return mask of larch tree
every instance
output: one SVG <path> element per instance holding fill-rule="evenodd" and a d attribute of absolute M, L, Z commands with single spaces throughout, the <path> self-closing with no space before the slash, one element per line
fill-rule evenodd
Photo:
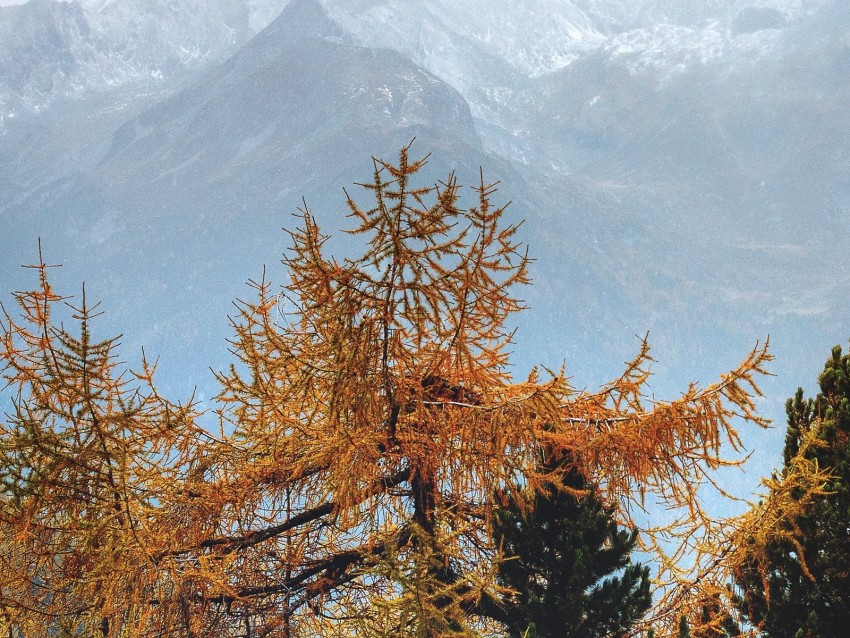
<path fill-rule="evenodd" d="M 9 636 L 221 636 L 472 635 L 499 630 L 480 623 L 474 612 L 480 598 L 505 593 L 497 578 L 499 551 L 491 535 L 495 496 L 522 482 L 516 498 L 557 483 L 558 474 L 537 464 L 542 449 L 561 449 L 621 524 L 638 530 L 643 549 L 655 557 L 656 605 L 635 634 L 655 626 L 658 636 L 675 635 L 681 608 L 707 586 L 727 577 L 726 524 L 702 508 L 701 487 L 726 460 L 723 449 L 741 450 L 734 419 L 764 425 L 755 410 L 756 381 L 770 355 L 760 346 L 715 385 L 691 385 L 672 402 L 648 401 L 650 351 L 645 343 L 620 377 L 593 392 L 573 388 L 562 370 L 511 378 L 508 365 L 513 316 L 524 307 L 517 294 L 528 281 L 528 259 L 483 176 L 470 207 L 462 208 L 456 178 L 425 188 L 412 183 L 425 160 L 412 161 L 404 148 L 397 164 L 375 160 L 369 207 L 347 198 L 355 238 L 364 239 L 362 256 L 337 260 L 325 253 L 325 237 L 306 208 L 285 260 L 291 278 L 280 290 L 264 279 L 253 283 L 255 299 L 237 305 L 232 342 L 235 364 L 217 376 L 222 387 L 215 404 L 218 431 L 200 419 L 193 401 L 174 403 L 159 396 L 148 364 L 134 377 L 115 361 L 116 341 L 92 338 L 93 313 L 84 299 L 77 305 L 75 330 L 55 320 L 65 302 L 50 287 L 47 264 L 38 263 L 39 287 L 16 295 L 19 311 L 4 310 L 0 356 L 9 407 L 0 436 L 0 626 Z M 633 520 L 634 509 L 653 502 L 680 512 L 678 519 L 656 528 Z"/>
<path fill-rule="evenodd" d="M 15 320 L 6 310 L 0 355 L 12 410 L 4 419 L 0 446 L 0 544 L 0 615 L 8 636 L 85 635 L 118 636 L 136 623 L 148 627 L 180 629 L 180 604 L 188 605 L 188 594 L 178 582 L 169 583 L 165 596 L 159 589 L 158 550 L 163 541 L 157 519 L 164 506 L 178 502 L 184 473 L 201 431 L 195 429 L 192 406 L 168 403 L 152 389 L 152 369 L 146 363 L 134 380 L 115 372 L 116 339 L 94 341 L 89 327 L 96 313 L 87 304 L 84 291 L 79 307 L 71 306 L 72 318 L 80 324 L 76 335 L 53 322 L 53 308 L 63 300 L 50 286 L 43 260 L 38 267 L 40 288 L 15 295 L 22 316 Z"/>

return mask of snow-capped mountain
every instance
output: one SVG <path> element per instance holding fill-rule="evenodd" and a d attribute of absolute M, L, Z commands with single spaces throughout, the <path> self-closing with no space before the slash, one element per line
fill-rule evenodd
<path fill-rule="evenodd" d="M 606 39 L 588 15 L 569 0 L 529 0 L 520 3 L 503 0 L 455 2 L 448 0 L 428 0 L 412 3 L 401 0 L 365 0 L 353 2 L 338 0 L 327 0 L 326 5 L 332 17 L 367 45 L 397 49 L 449 81 L 468 81 L 459 65 L 472 66 L 480 62 L 483 57 L 495 58 L 520 73 L 533 77 L 561 68 L 582 53 L 597 47 Z M 477 55 L 466 57 L 469 52 Z"/>
<path fill-rule="evenodd" d="M 42 110 L 58 98 L 83 96 L 95 91 L 102 92 L 130 86 L 150 88 L 222 60 L 262 29 L 277 15 L 288 0 L 223 0 L 217 3 L 198 0 L 85 0 L 81 2 L 58 2 L 54 0 L 32 0 L 26 4 L 0 8 L 0 127 L 3 118 Z"/>
<path fill-rule="evenodd" d="M 602 50 L 614 60 L 625 60 L 632 70 L 667 68 L 674 71 L 720 57 L 758 50 L 768 56 L 777 32 L 817 11 L 827 0 L 716 0 L 697 3 L 687 0 L 468 0 L 424 0 L 414 3 L 397 0 L 322 0 L 331 18 L 364 46 L 395 49 L 461 91 L 484 126 L 501 124 L 500 105 L 514 96 L 525 80 L 556 72 L 580 58 Z M 160 86 L 226 58 L 273 20 L 290 0 L 90 0 L 33 0 L 22 6 L 0 7 L 0 119 L 43 109 L 59 97 L 77 96 L 131 86 Z"/>
<path fill-rule="evenodd" d="M 629 73 L 646 76 L 653 84 L 708 64 L 744 65 L 777 56 L 777 47 L 789 45 L 788 33 L 797 30 L 831 2 L 827 0 L 709 0 L 701 3 L 690 0 L 530 0 L 522 3 L 509 0 L 425 0 L 413 3 L 396 0 L 322 0 L 330 15 L 365 46 L 396 49 L 459 90 L 469 103 L 487 147 L 523 162 L 527 152 L 511 139 L 510 131 L 518 127 L 514 113 L 534 111 L 539 83 L 529 82 L 554 74 L 576 62 L 589 58 L 605 59 L 609 65 L 626 69 Z"/>
<path fill-rule="evenodd" d="M 826 0 L 719 0 L 700 2 L 689 0 L 531 0 L 524 2 L 505 0 L 424 0 L 415 4 L 398 0 L 323 0 L 331 15 L 366 45 L 397 49 L 455 85 L 469 84 L 471 69 L 480 69 L 482 59 L 495 58 L 511 69 L 527 77 L 536 77 L 559 70 L 582 56 L 600 48 L 621 54 L 642 52 L 659 59 L 664 50 L 702 50 L 693 60 L 699 62 L 733 45 L 735 37 L 744 33 L 783 28 L 816 11 Z M 677 55 L 670 62 L 678 65 Z"/>

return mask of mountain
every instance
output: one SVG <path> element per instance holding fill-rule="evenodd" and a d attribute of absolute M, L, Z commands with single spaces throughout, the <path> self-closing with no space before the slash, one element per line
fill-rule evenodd
<path fill-rule="evenodd" d="M 327 0 L 326 5 L 330 14 L 365 46 L 396 49 L 458 89 L 468 102 L 480 126 L 500 126 L 500 102 L 521 88 L 528 77 L 536 77 L 560 68 L 602 44 L 606 38 L 582 9 L 568 0 L 530 0 L 520 3 L 497 0 L 490 2 L 479 0 L 452 2 L 445 0 L 427 0 L 411 3 L 400 0 L 360 0 L 355 2 Z"/>
<path fill-rule="evenodd" d="M 822 273 L 832 271 L 836 284 L 845 280 L 844 264 L 832 262 L 827 245 L 847 232 L 850 172 L 843 158 L 850 149 L 850 124 L 844 114 L 850 71 L 850 44 L 845 35 L 850 27 L 850 9 L 836 3 L 781 26 L 731 36 L 731 42 L 714 56 L 671 65 L 671 49 L 658 59 L 664 67 L 637 65 L 634 57 L 619 55 L 608 47 L 542 79 L 529 91 L 536 97 L 535 109 L 528 109 L 529 99 L 515 108 L 515 144 L 523 144 L 528 162 L 585 182 L 602 196 L 621 201 L 631 220 L 646 219 L 643 237 L 670 240 L 678 250 L 688 248 L 689 260 L 669 259 L 694 285 L 717 279 L 723 286 L 713 285 L 717 305 L 746 303 L 757 291 L 768 315 L 803 313 L 841 307 L 840 296 L 827 295 L 815 303 L 812 291 L 823 290 Z M 635 57 L 648 55 L 644 48 Z"/>
<path fill-rule="evenodd" d="M 19 155 L 6 166 L 5 188 L 10 194 L 0 211 L 9 226 L 26 230 L 27 242 L 17 233 L 0 236 L 0 254 L 11 263 L 29 263 L 34 257 L 34 237 L 40 236 L 50 258 L 70 265 L 58 276 L 64 281 L 92 280 L 88 290 L 112 309 L 106 320 L 117 329 L 132 326 L 124 338 L 128 348 L 164 352 L 163 370 L 181 369 L 190 385 L 209 377 L 205 366 L 226 361 L 226 314 L 231 310 L 230 300 L 246 292 L 244 281 L 261 276 L 263 261 L 276 263 L 287 243 L 279 227 L 295 223 L 291 215 L 305 199 L 326 228 L 344 226 L 344 186 L 371 179 L 371 155 L 395 159 L 399 148 L 417 139 L 415 153 L 431 152 L 429 180 L 445 179 L 451 169 L 487 166 L 511 175 L 510 166 L 484 157 L 467 104 L 457 91 L 395 51 L 360 47 L 311 0 L 295 0 L 266 28 L 224 63 L 210 66 L 200 77 L 172 95 L 89 122 L 93 99 L 61 136 L 63 149 L 72 135 L 81 160 L 64 162 L 74 168 L 44 170 L 47 159 L 32 161 L 33 144 L 53 145 L 52 135 L 68 127 L 70 113 L 64 110 L 52 126 L 41 121 L 42 129 L 17 121 L 2 142 Z M 19 287 L 22 273 L 13 274 L 5 287 Z M 138 324 L 139 312 L 156 319 Z"/>
<path fill-rule="evenodd" d="M 215 3 L 202 0 L 86 0 L 82 3 L 50 0 L 32 0 L 26 4 L 0 8 L 0 132 L 5 119 L 43 110 L 58 99 L 83 96 L 96 92 L 110 92 L 118 88 L 133 86 L 148 90 L 175 80 L 184 80 L 191 72 L 223 60 L 270 22 L 280 11 L 288 0 L 223 0 Z"/>
<path fill-rule="evenodd" d="M 565 358 L 578 386 L 592 385 L 615 373 L 647 331 L 656 349 L 659 396 L 690 378 L 711 379 L 769 334 L 778 358 L 763 409 L 777 418 L 800 379 L 816 378 L 822 352 L 848 335 L 850 264 L 840 256 L 850 233 L 850 125 L 846 116 L 850 68 L 850 5 L 840 0 L 534 0 L 424 0 L 412 4 L 391 0 L 86 0 L 72 3 L 32 0 L 27 5 L 0 8 L 0 220 L 12 232 L 0 235 L 1 288 L 13 291 L 29 282 L 14 265 L 34 260 L 36 236 L 41 234 L 48 259 L 67 264 L 56 276 L 73 290 L 85 279 L 91 296 L 105 300 L 104 332 L 122 329 L 130 361 L 142 346 L 163 354 L 162 371 L 178 387 L 210 378 L 203 367 L 228 361 L 223 338 L 230 299 L 246 294 L 242 281 L 259 277 L 264 260 L 276 282 L 284 275 L 274 267 L 302 197 L 330 231 L 345 225 L 342 187 L 370 179 L 372 154 L 390 159 L 415 137 L 414 153 L 432 152 L 428 180 L 438 180 L 457 169 L 461 183 L 476 182 L 479 168 L 500 184 L 536 260 L 515 354 L 520 372 L 538 361 L 557 368 Z M 333 248 L 349 250 L 346 238 Z"/>

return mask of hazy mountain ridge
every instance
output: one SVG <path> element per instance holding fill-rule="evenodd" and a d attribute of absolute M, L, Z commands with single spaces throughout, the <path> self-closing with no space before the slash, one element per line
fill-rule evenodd
<path fill-rule="evenodd" d="M 345 126 L 370 129 L 380 139 L 380 119 L 388 116 L 400 130 L 437 127 L 443 136 L 458 128 L 468 149 L 481 146 L 463 105 L 438 113 L 416 98 L 446 80 L 467 99 L 484 146 L 533 173 L 569 175 L 591 201 L 622 201 L 651 210 L 685 205 L 694 197 L 715 214 L 732 220 L 748 209 L 770 211 L 792 221 L 804 197 L 817 196 L 828 178 L 840 186 L 844 178 L 839 164 L 822 167 L 824 177 L 798 178 L 792 171 L 801 162 L 817 162 L 817 124 L 794 138 L 796 158 L 786 163 L 777 130 L 789 121 L 791 108 L 809 109 L 809 78 L 791 74 L 788 56 L 808 55 L 810 65 L 833 69 L 832 87 L 841 87 L 843 44 L 838 34 L 815 46 L 805 44 L 820 21 L 847 15 L 837 2 L 786 0 L 687 2 L 584 0 L 529 3 L 428 0 L 411 7 L 395 0 L 295 2 L 315 13 L 296 20 L 299 29 L 313 29 L 317 11 L 327 11 L 324 49 L 359 43 L 365 51 L 393 48 L 436 75 L 429 78 L 413 66 L 383 84 L 380 69 L 345 84 L 321 82 L 292 92 L 285 82 L 299 83 L 297 67 L 323 52 L 303 53 L 287 80 L 262 84 L 272 75 L 277 53 L 261 64 L 245 53 L 219 67 L 211 61 L 251 30 L 252 17 L 274 13 L 273 1 L 199 3 L 195 1 L 88 0 L 82 4 L 36 0 L 0 13 L 29 26 L 6 44 L 32 54 L 8 63 L 0 77 L 36 110 L 39 99 L 66 93 L 85 94 L 85 81 L 110 89 L 97 98 L 100 112 L 114 111 L 91 149 L 80 139 L 70 163 L 53 151 L 38 159 L 38 149 L 50 145 L 57 128 L 32 122 L 6 140 L 20 159 L 0 168 L 9 196 L 6 208 L 23 198 L 43 203 L 51 179 L 72 174 L 65 165 L 98 178 L 105 190 L 137 180 L 159 190 L 162 177 L 175 184 L 188 175 L 211 184 L 220 183 L 234 161 L 235 173 L 264 157 L 259 173 L 274 181 L 267 167 L 295 164 L 309 141 L 297 134 L 340 136 Z M 168 93 L 154 67 L 165 39 L 176 52 L 166 66 L 172 69 L 211 69 L 206 79 L 142 115 L 135 114 Z M 224 106 L 196 105 L 178 124 L 166 114 L 203 90 L 206 86 Z M 288 38 L 286 23 L 290 16 L 258 36 L 244 51 L 274 50 L 273 40 Z M 310 120 L 282 122 L 274 110 L 299 96 L 305 97 L 296 111 L 306 117 L 312 103 L 318 107 Z M 823 196 L 824 216 L 840 221 L 846 193 L 827 188 Z M 352 120 L 340 119 L 326 96 L 370 105 Z M 842 97 L 826 85 L 818 107 L 821 120 L 837 116 Z M 745 246 L 760 228 L 758 221 L 726 224 L 745 229 Z M 194 133 L 208 128 L 197 124 L 217 109 L 215 133 Z M 242 100 L 246 77 L 258 78 L 247 94 L 258 96 L 256 104 Z M 374 55 L 358 68 L 389 63 L 386 54 Z M 759 80 L 783 77 L 791 92 Z M 313 124 L 324 119 L 335 123 L 320 134 Z M 50 76 L 56 81 L 35 92 L 38 79 Z M 771 146 L 771 161 L 765 164 L 758 150 Z M 167 25 L 160 33 L 145 30 L 155 22 Z M 126 90 L 127 77 L 134 77 L 138 91 Z M 223 28 L 232 36 L 215 49 Z M 255 116 L 234 118 L 245 107 Z M 296 172 L 305 180 L 314 179 L 309 171 Z M 313 67 L 308 77 L 320 78 L 320 69 Z M 244 68 L 246 58 L 259 67 Z M 20 151 L 25 143 L 37 151 Z M 148 57 L 133 57 L 144 48 Z"/>
<path fill-rule="evenodd" d="M 811 374 L 781 380 L 791 386 L 816 375 L 826 348 L 846 337 L 850 267 L 833 256 L 850 234 L 850 123 L 844 112 L 850 99 L 850 6 L 837 0 L 685 1 L 580 0 L 551 2 L 552 16 L 532 12 L 537 3 L 427 0 L 411 6 L 392 0 L 294 0 L 264 31 L 248 39 L 260 16 L 275 13 L 269 2 L 170 3 L 187 8 L 162 35 L 144 30 L 167 4 L 118 0 L 65 5 L 39 0 L 0 11 L 0 26 L 13 11 L 49 14 L 61 27 L 54 38 L 21 29 L 14 45 L 32 55 L 7 60 L 0 74 L 1 115 L 32 91 L 17 117 L 0 126 L 0 215 L 13 232 L 0 239 L 6 291 L 25 285 L 15 265 L 32 261 L 36 235 L 42 235 L 50 258 L 68 264 L 60 278 L 74 285 L 86 279 L 135 354 L 140 344 L 165 354 L 163 369 L 187 384 L 204 377 L 206 364 L 220 360 L 230 299 L 245 292 L 240 283 L 277 259 L 286 242 L 280 229 L 303 196 L 327 229 L 345 225 L 342 187 L 370 178 L 372 154 L 390 159 L 415 136 L 415 153 L 433 152 L 427 179 L 439 180 L 455 169 L 465 184 L 474 183 L 482 166 L 488 179 L 502 179 L 499 197 L 515 200 L 509 214 L 528 219 L 522 231 L 536 260 L 518 356 L 521 366 L 542 360 L 556 368 L 568 354 L 568 368 L 594 380 L 617 367 L 648 329 L 669 375 L 712 376 L 769 333 L 785 372 L 812 361 Z M 90 27 L 93 14 L 115 25 L 130 24 L 138 44 L 150 36 L 150 56 L 136 59 L 104 28 Z M 226 30 L 235 54 L 208 44 Z M 169 37 L 172 53 L 165 54 L 160 39 Z"/>
<path fill-rule="evenodd" d="M 459 70 L 480 64 L 481 60 L 466 56 L 472 43 L 487 51 L 487 56 L 498 58 L 517 72 L 532 78 L 557 71 L 584 55 L 599 49 L 617 52 L 645 53 L 658 59 L 659 48 L 704 50 L 694 61 L 703 61 L 720 50 L 736 48 L 735 40 L 738 35 L 785 27 L 805 18 L 825 4 L 827 0 L 727 0 L 700 3 L 684 0 L 659 2 L 654 0 L 537 0 L 521 3 L 506 0 L 450 2 L 443 0 L 429 0 L 412 5 L 395 0 L 362 0 L 358 2 L 323 0 L 332 16 L 366 45 L 396 48 L 453 84 L 461 82 Z M 676 56 L 672 56 L 672 64 L 677 65 Z"/>
<path fill-rule="evenodd" d="M 325 0 L 324 6 L 344 30 L 367 47 L 394 48 L 456 87 L 470 102 L 474 113 L 486 123 L 500 123 L 499 106 L 528 79 L 550 74 L 599 49 L 616 58 L 628 58 L 634 68 L 667 66 L 675 69 L 721 55 L 755 49 L 766 39 L 762 32 L 795 22 L 818 8 L 827 0 L 728 0 L 708 3 L 606 0 L 534 0 L 526 3 L 430 0 L 412 4 L 393 0 Z M 276 17 L 289 0 L 78 0 L 74 2 L 33 0 L 25 5 L 0 8 L 0 101 L 0 120 L 45 108 L 58 98 L 179 79 L 226 58 Z M 758 39 L 736 37 L 760 32 Z"/>
<path fill-rule="evenodd" d="M 541 109 L 539 96 L 547 78 L 585 60 L 605 60 L 608 65 L 642 77 L 655 87 L 683 73 L 698 72 L 707 65 L 724 66 L 716 72 L 728 72 L 779 56 L 798 41 L 812 17 L 837 10 L 829 0 L 720 0 L 713 2 L 638 0 L 586 0 L 522 3 L 470 0 L 460 3 L 432 0 L 412 5 L 394 0 L 372 0 L 357 2 L 323 0 L 331 15 L 366 46 L 395 48 L 457 88 L 469 102 L 487 148 L 525 164 L 532 160 L 520 134 L 526 114 Z"/>

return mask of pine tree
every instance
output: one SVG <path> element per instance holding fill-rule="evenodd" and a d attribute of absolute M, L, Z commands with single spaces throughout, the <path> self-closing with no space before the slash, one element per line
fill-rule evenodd
<path fill-rule="evenodd" d="M 737 602 L 743 614 L 767 638 L 827 638 L 845 634 L 850 624 L 850 355 L 842 355 L 841 347 L 836 345 L 819 378 L 820 392 L 815 398 L 805 399 L 802 388 L 786 404 L 788 421 L 784 452 L 783 476 L 793 473 L 800 464 L 809 464 L 829 474 L 823 492 L 814 499 L 803 500 L 804 493 L 798 489 L 791 491 L 790 498 L 801 505 L 799 514 L 788 515 L 760 556 L 754 552 L 734 572 L 741 593 Z"/>
<path fill-rule="evenodd" d="M 509 636 L 534 638 L 577 637 L 590 638 L 621 635 L 641 618 L 651 604 L 649 568 L 630 562 L 629 555 L 636 543 L 636 532 L 620 529 L 611 510 L 603 506 L 594 493 L 594 488 L 564 455 L 557 461 L 550 455 L 540 463 L 542 472 L 559 478 L 536 488 L 530 500 L 519 495 L 507 495 L 505 505 L 496 511 L 493 524 L 494 543 L 501 548 L 502 560 L 498 569 L 498 582 L 512 592 L 503 596 L 497 605 L 489 605 L 490 614 L 509 628 Z"/>

